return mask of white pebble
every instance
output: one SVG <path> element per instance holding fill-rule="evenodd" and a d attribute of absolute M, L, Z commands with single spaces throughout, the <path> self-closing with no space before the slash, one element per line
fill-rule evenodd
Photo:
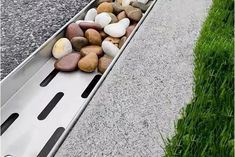
<path fill-rule="evenodd" d="M 97 12 L 95 8 L 93 8 L 89 10 L 86 15 L 84 19 L 86 21 L 94 21 L 96 16 L 97 16 Z"/>
<path fill-rule="evenodd" d="M 104 32 L 113 37 L 117 37 L 118 38 L 123 36 L 124 34 L 125 36 L 126 31 L 125 27 L 124 27 L 118 23 L 114 23 L 112 24 L 111 24 L 107 26 L 104 28 Z"/>
<path fill-rule="evenodd" d="M 79 25 L 79 23 L 84 22 L 84 20 L 77 20 L 75 23 Z"/>
<path fill-rule="evenodd" d="M 75 23 L 79 25 L 81 22 L 87 22 L 94 23 L 94 21 L 87 21 L 81 20 L 77 20 Z"/>
<path fill-rule="evenodd" d="M 136 1 L 144 4 L 145 4 L 149 1 L 147 0 L 138 0 Z"/>
<path fill-rule="evenodd" d="M 53 56 L 57 59 L 58 59 L 66 55 L 67 54 L 71 53 L 72 51 L 72 46 L 70 42 L 67 38 L 62 38 L 58 40 L 54 45 L 52 51 Z"/>
<path fill-rule="evenodd" d="M 125 7 L 129 5 L 130 5 L 131 0 L 122 0 L 122 6 Z"/>
<path fill-rule="evenodd" d="M 113 37 L 118 37 L 118 38 L 123 36 L 124 34 L 125 36 L 126 30 L 126 29 L 129 25 L 130 24 L 130 20 L 127 18 L 125 18 L 121 20 L 117 23 L 113 23 L 108 25 L 104 27 L 104 32 Z"/>
<path fill-rule="evenodd" d="M 130 20 L 127 18 L 123 18 L 125 19 L 120 20 L 118 23 L 122 25 L 123 27 L 127 28 L 130 24 Z"/>
<path fill-rule="evenodd" d="M 112 42 L 108 41 L 103 41 L 102 44 L 102 48 L 105 54 L 109 55 L 110 56 L 115 57 L 119 52 L 119 48 L 116 47 Z"/>
<path fill-rule="evenodd" d="M 112 19 L 108 13 L 103 12 L 103 13 L 98 14 L 95 18 L 95 23 L 100 24 L 102 28 L 103 28 L 109 24 L 112 20 Z"/>

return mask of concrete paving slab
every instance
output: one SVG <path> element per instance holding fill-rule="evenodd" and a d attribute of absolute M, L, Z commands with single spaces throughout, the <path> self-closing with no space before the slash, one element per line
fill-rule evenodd
<path fill-rule="evenodd" d="M 89 0 L 30 0 L 2 0 L 1 3 L 1 67 L 1 79 L 2 79 L 21 63 L 24 60 L 41 45 L 61 27 L 83 8 L 86 5 L 91 1 Z"/>
<path fill-rule="evenodd" d="M 55 157 L 90 156 L 146 156 L 162 156 L 164 144 L 161 135 L 165 138 L 170 136 L 174 131 L 174 122 L 179 116 L 181 108 L 191 100 L 192 96 L 193 74 L 193 49 L 202 24 L 208 12 L 211 0 L 159 0 L 129 44 L 99 89 L 57 153 Z"/>

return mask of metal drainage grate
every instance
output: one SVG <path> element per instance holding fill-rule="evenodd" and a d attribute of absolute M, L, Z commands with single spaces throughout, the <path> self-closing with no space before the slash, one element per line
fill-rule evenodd
<path fill-rule="evenodd" d="M 115 63 L 134 34 L 149 12 L 152 8 L 156 1 L 153 2 L 121 49 L 119 54 L 115 57 L 110 65 L 103 75 L 99 74 L 98 72 L 86 73 L 78 71 L 70 73 L 66 73 L 60 72 L 54 69 L 54 65 L 55 59 L 51 57 L 51 50 L 55 42 L 64 35 L 64 30 L 69 23 L 84 18 L 86 12 L 97 4 L 97 0 L 93 0 L 79 13 L 73 18 L 49 39 L 9 75 L 1 82 L 1 88 L 5 91 L 2 93 L 1 104 L 1 114 L 2 118 L 1 129 L 1 133 L 2 147 L 1 156 L 7 157 L 11 157 L 15 156 L 20 157 L 31 157 L 35 156 L 42 157 L 54 155 L 59 146 L 83 111 L 90 100 Z"/>

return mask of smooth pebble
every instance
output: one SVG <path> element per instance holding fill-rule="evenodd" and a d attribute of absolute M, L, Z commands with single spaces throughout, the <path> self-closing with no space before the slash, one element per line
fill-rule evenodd
<path fill-rule="evenodd" d="M 95 45 L 101 45 L 102 40 L 100 35 L 99 32 L 94 29 L 87 29 L 85 33 L 85 36 L 88 40 L 90 44 Z"/>
<path fill-rule="evenodd" d="M 109 55 L 110 56 L 115 57 L 119 52 L 119 48 L 112 43 L 113 42 L 107 41 L 103 41 L 102 44 L 102 48 L 105 54 Z"/>
<path fill-rule="evenodd" d="M 115 0 L 115 2 L 121 5 L 122 5 L 122 0 Z"/>
<path fill-rule="evenodd" d="M 111 12 L 112 13 L 113 12 L 113 8 L 111 3 L 105 2 L 104 2 L 100 4 L 99 5 L 97 8 L 97 12 L 98 14 L 104 12 Z"/>
<path fill-rule="evenodd" d="M 131 2 L 131 4 L 133 7 L 141 9 L 142 12 L 146 12 L 149 6 L 149 5 L 141 3 L 142 2 Z"/>
<path fill-rule="evenodd" d="M 79 25 L 75 23 L 71 23 L 71 25 L 70 23 L 66 29 L 65 37 L 69 39 L 70 40 L 74 37 L 84 36 L 84 32 L 83 31 L 79 26 Z"/>
<path fill-rule="evenodd" d="M 131 0 L 122 0 L 122 6 L 125 7 L 130 5 Z"/>
<path fill-rule="evenodd" d="M 102 38 L 103 39 L 107 37 L 108 36 L 103 30 L 99 32 Z"/>
<path fill-rule="evenodd" d="M 115 3 L 112 3 L 113 8 L 113 12 L 116 14 L 118 14 L 123 11 L 124 11 L 124 7 L 118 3 L 117 2 L 113 2 Z"/>
<path fill-rule="evenodd" d="M 113 59 L 111 56 L 105 55 L 99 59 L 98 68 L 99 72 L 104 73 L 109 66 Z"/>
<path fill-rule="evenodd" d="M 70 42 L 67 38 L 60 38 L 54 45 L 52 51 L 53 56 L 57 59 L 58 59 L 66 55 L 67 54 L 71 53 L 72 51 L 72 46 Z"/>
<path fill-rule="evenodd" d="M 99 24 L 99 26 L 100 24 L 102 28 L 103 28 L 109 24 L 112 20 L 112 19 L 108 13 L 102 13 L 98 14 L 95 18 L 95 23 Z"/>
<path fill-rule="evenodd" d="M 80 52 L 82 56 L 85 56 L 90 53 L 94 53 L 99 57 L 101 57 L 103 55 L 103 51 L 101 47 L 96 45 L 88 45 L 90 46 L 83 47 Z"/>
<path fill-rule="evenodd" d="M 74 37 L 73 39 L 72 37 L 71 43 L 73 47 L 76 51 L 80 51 L 81 48 L 87 45 L 88 45 L 88 40 L 84 37 Z"/>
<path fill-rule="evenodd" d="M 119 38 L 115 38 L 110 36 L 108 38 L 107 36 L 104 40 L 112 42 L 114 45 L 119 43 L 120 41 L 120 39 Z"/>
<path fill-rule="evenodd" d="M 118 20 L 116 16 L 112 13 L 108 13 L 111 18 L 112 19 L 110 23 L 114 23 L 118 22 Z"/>
<path fill-rule="evenodd" d="M 145 4 L 150 0 L 138 0 L 136 1 L 144 4 Z"/>
<path fill-rule="evenodd" d="M 123 36 L 126 32 L 126 28 L 129 26 L 130 22 L 131 21 L 127 18 L 125 18 L 121 20 L 117 23 L 114 23 L 109 25 L 104 28 L 104 32 L 113 37 L 118 37 L 118 38 Z"/>
<path fill-rule="evenodd" d="M 68 72 L 76 70 L 78 66 L 77 65 L 80 58 L 80 54 L 78 53 L 70 53 L 57 60 L 54 65 L 55 69 L 66 72 Z"/>
<path fill-rule="evenodd" d="M 122 25 L 123 27 L 127 28 L 130 24 L 130 20 L 128 18 L 124 18 L 122 19 L 118 22 L 118 23 Z"/>
<path fill-rule="evenodd" d="M 118 43 L 118 48 L 121 49 L 121 48 L 124 44 L 127 38 L 128 37 L 124 36 L 120 39 L 119 45 Z"/>
<path fill-rule="evenodd" d="M 93 23 L 95 21 L 87 21 L 81 20 L 77 20 L 75 23 L 79 25 L 81 22 L 89 22 Z"/>
<path fill-rule="evenodd" d="M 125 12 L 128 18 L 130 18 L 130 19 L 138 22 L 142 17 L 143 15 L 142 16 L 142 12 L 139 8 L 131 7 L 133 6 L 129 6 L 125 7 Z"/>
<path fill-rule="evenodd" d="M 117 16 L 117 17 L 119 21 L 127 17 L 125 11 L 120 12 Z"/>
<path fill-rule="evenodd" d="M 99 0 L 98 3 L 98 5 L 104 2 L 108 2 L 111 3 L 113 1 L 111 0 Z"/>
<path fill-rule="evenodd" d="M 135 28 L 137 24 L 133 24 L 131 25 L 128 27 L 127 27 L 125 36 L 128 38 L 132 32 Z"/>
<path fill-rule="evenodd" d="M 86 15 L 84 19 L 86 21 L 94 21 L 97 14 L 97 12 L 95 8 L 93 8 L 89 10 Z"/>
<path fill-rule="evenodd" d="M 83 21 L 85 22 L 80 22 L 79 25 L 83 30 L 86 30 L 90 28 L 94 29 L 98 31 L 101 31 L 102 29 L 101 25 L 97 23 L 93 22 L 89 22 Z"/>
<path fill-rule="evenodd" d="M 92 72 L 96 70 L 98 63 L 98 58 L 96 54 L 94 53 L 90 53 L 84 57 L 83 58 L 79 60 L 78 65 L 79 69 L 85 72 Z"/>

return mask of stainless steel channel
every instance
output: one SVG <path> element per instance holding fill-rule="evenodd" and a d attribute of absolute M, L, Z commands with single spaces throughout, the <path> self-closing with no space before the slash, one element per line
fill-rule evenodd
<path fill-rule="evenodd" d="M 55 42 L 64 35 L 64 30 L 68 24 L 77 20 L 84 18 L 86 12 L 92 7 L 96 6 L 97 0 L 93 0 L 81 11 L 76 15 L 40 47 L 20 65 L 1 82 L 2 95 L 1 100 L 1 125 L 8 117 L 14 113 L 18 113 L 20 115 L 1 136 L 1 140 L 2 144 L 1 149 L 1 156 L 11 155 L 14 157 L 29 157 L 38 156 L 39 153 L 46 144 L 57 128 L 61 127 L 65 128 L 65 130 L 51 150 L 48 156 L 53 156 L 60 145 L 91 99 L 123 51 L 130 40 L 152 8 L 156 1 L 153 1 L 147 11 L 139 22 L 134 30 L 126 42 L 121 49 L 119 54 L 114 58 L 111 64 L 102 76 L 87 98 L 82 98 L 81 95 L 91 81 L 99 72 L 85 73 L 79 71 L 68 73 L 59 72 L 51 82 L 45 87 L 41 87 L 40 84 L 54 68 L 54 59 L 51 55 L 52 48 Z M 49 114 L 44 120 L 38 120 L 38 116 L 52 99 L 59 92 L 65 93 L 64 95 Z"/>

